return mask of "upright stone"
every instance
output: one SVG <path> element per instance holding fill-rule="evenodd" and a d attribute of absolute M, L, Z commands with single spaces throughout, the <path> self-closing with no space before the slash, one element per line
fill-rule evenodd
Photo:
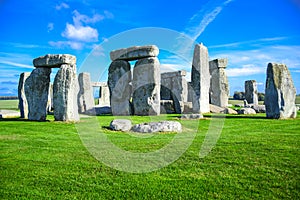
<path fill-rule="evenodd" d="M 257 84 L 255 80 L 248 80 L 246 81 L 245 82 L 245 98 L 249 104 L 259 105 L 258 104 L 258 95 Z"/>
<path fill-rule="evenodd" d="M 91 83 L 90 73 L 83 72 L 78 75 L 79 90 L 78 97 L 78 109 L 79 113 L 92 113 L 95 106 L 93 95 L 93 89 Z"/>
<path fill-rule="evenodd" d="M 209 101 L 210 76 L 209 71 L 208 50 L 203 44 L 197 44 L 195 46 L 193 59 L 192 74 L 192 83 L 194 92 L 193 103 L 193 112 L 198 113 L 206 113 L 210 112 Z"/>
<path fill-rule="evenodd" d="M 40 121 L 46 121 L 47 111 L 48 94 L 49 90 L 50 78 L 51 68 L 35 68 L 25 82 L 25 91 L 26 97 L 28 104 L 28 118 L 29 120 Z"/>
<path fill-rule="evenodd" d="M 25 83 L 26 79 L 30 76 L 30 73 L 28 72 L 24 72 L 26 73 L 21 73 L 20 75 L 18 89 L 18 94 L 19 104 L 20 114 L 21 118 L 23 118 L 27 119 L 28 117 L 28 104 L 25 93 Z"/>
<path fill-rule="evenodd" d="M 267 76 L 266 83 L 265 96 L 266 114 L 267 118 L 281 119 L 292 118 L 296 118 L 297 114 L 297 110 L 295 105 L 296 91 L 292 78 L 288 69 L 286 65 L 282 64 L 273 63 L 269 63 L 267 69 Z"/>
<path fill-rule="evenodd" d="M 109 68 L 108 81 L 108 85 L 110 93 L 110 103 L 113 115 L 131 115 L 132 111 L 130 100 L 131 98 L 132 88 L 130 84 L 131 80 L 131 75 L 130 66 L 129 62 L 121 60 L 117 60 L 112 62 Z"/>
<path fill-rule="evenodd" d="M 210 83 L 210 103 L 217 106 L 222 107 L 224 108 L 228 106 L 229 86 L 227 77 L 225 69 L 227 67 L 227 63 L 228 63 L 227 59 L 216 59 L 209 62 L 209 71 L 211 76 Z"/>
<path fill-rule="evenodd" d="M 133 102 L 134 114 L 137 115 L 147 116 L 148 115 L 160 115 L 160 78 L 161 80 L 160 73 L 160 65 L 159 61 L 157 57 L 152 57 L 150 58 L 145 58 L 140 60 L 136 62 L 133 73 L 133 83 L 132 81 L 133 89 Z"/>
<path fill-rule="evenodd" d="M 105 85 L 100 86 L 99 93 L 99 106 L 103 106 L 102 107 L 106 106 L 110 106 L 110 101 L 109 88 L 107 84 Z"/>
<path fill-rule="evenodd" d="M 54 96 L 53 95 L 54 107 L 54 117 L 56 121 L 78 121 L 79 119 L 78 109 L 77 102 L 78 86 L 78 82 L 76 74 L 76 66 L 74 65 L 63 64 L 60 68 L 55 77 L 53 86 L 53 90 Z"/>

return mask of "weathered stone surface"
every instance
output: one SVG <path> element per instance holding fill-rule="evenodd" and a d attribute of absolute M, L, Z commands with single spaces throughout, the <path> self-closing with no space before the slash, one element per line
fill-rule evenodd
<path fill-rule="evenodd" d="M 58 72 L 57 73 L 54 80 L 53 89 L 54 97 L 53 95 L 54 109 L 54 117 L 56 121 L 79 121 L 78 107 L 77 103 L 78 85 L 78 80 L 76 74 L 76 72 L 72 66 L 68 65 L 62 65 Z"/>
<path fill-rule="evenodd" d="M 292 118 L 296 118 L 297 113 L 295 104 L 296 92 L 292 78 L 288 69 L 286 65 L 282 64 L 273 63 L 269 63 L 267 69 L 267 76 L 266 83 L 265 96 L 266 114 L 267 118 L 281 119 Z"/>
<path fill-rule="evenodd" d="M 227 67 L 227 63 L 228 63 L 227 59 L 216 59 L 209 62 L 209 69 L 211 77 L 210 82 L 210 103 L 214 105 L 216 105 L 220 107 L 224 107 L 224 108 L 228 106 L 229 86 L 227 77 L 225 69 Z"/>
<path fill-rule="evenodd" d="M 0 119 L 9 118 L 15 118 L 20 117 L 20 112 L 11 110 L 0 110 Z"/>
<path fill-rule="evenodd" d="M 30 76 L 26 79 L 24 87 L 25 87 L 25 91 L 26 97 L 28 104 L 28 118 L 29 120 L 40 121 L 46 121 L 47 111 L 48 94 L 49 90 L 50 78 L 51 68 L 36 68 L 31 72 Z"/>
<path fill-rule="evenodd" d="M 247 115 L 256 114 L 255 110 L 251 108 L 243 108 L 239 110 L 238 113 L 239 114 L 243 114 Z"/>
<path fill-rule="evenodd" d="M 188 94 L 188 87 L 187 82 L 185 77 L 186 75 L 186 71 L 182 70 L 183 71 L 161 73 L 161 90 L 160 95 L 161 93 L 161 99 L 166 100 L 173 100 L 174 104 L 174 108 L 175 112 L 179 114 L 183 112 L 184 112 L 184 102 L 187 102 Z"/>
<path fill-rule="evenodd" d="M 95 109 L 95 114 L 97 115 L 112 114 L 111 107 L 107 106 L 103 106 L 103 107 L 96 106 Z"/>
<path fill-rule="evenodd" d="M 200 119 L 204 118 L 202 114 L 185 114 L 181 116 L 181 119 Z"/>
<path fill-rule="evenodd" d="M 210 111 L 209 104 L 209 98 L 210 78 L 209 69 L 208 52 L 207 48 L 202 44 L 195 45 L 193 60 L 192 73 L 192 83 L 194 92 L 193 103 L 193 112 L 198 113 L 207 113 Z"/>
<path fill-rule="evenodd" d="M 124 60 L 128 61 L 140 59 L 150 57 L 154 57 L 158 56 L 159 52 L 159 50 L 157 46 L 153 45 L 149 45 L 147 46 L 135 46 L 127 48 L 115 50 L 111 52 L 110 53 L 110 57 L 112 61 L 119 60 Z"/>
<path fill-rule="evenodd" d="M 266 113 L 266 109 L 265 105 L 260 105 L 252 104 L 249 106 L 257 112 L 255 113 Z"/>
<path fill-rule="evenodd" d="M 160 114 L 173 114 L 175 113 L 173 100 L 160 100 L 160 104 L 161 106 L 160 110 Z"/>
<path fill-rule="evenodd" d="M 132 86 L 130 85 L 131 79 L 131 75 L 130 66 L 129 62 L 120 60 L 117 60 L 112 62 L 109 68 L 108 81 L 108 85 L 110 93 L 110 103 L 113 115 L 117 116 L 118 115 L 131 115 L 132 113 L 132 109 L 130 101 L 131 97 L 132 90 Z"/>
<path fill-rule="evenodd" d="M 102 85 L 99 90 L 99 101 L 98 105 L 101 106 L 110 106 L 110 94 L 108 85 L 106 84 L 107 85 Z"/>
<path fill-rule="evenodd" d="M 93 89 L 91 85 L 91 82 L 90 73 L 83 72 L 78 75 L 79 90 L 78 97 L 78 109 L 79 113 L 84 113 L 88 114 L 88 113 L 92 112 L 95 106 L 93 94 Z"/>
<path fill-rule="evenodd" d="M 150 58 L 145 58 L 140 60 L 136 62 L 133 73 L 133 79 L 132 83 L 133 89 L 133 97 L 132 95 L 133 102 L 134 114 L 137 115 L 147 116 L 148 115 L 159 115 L 160 113 L 160 65 L 159 61 L 155 56 Z"/>
<path fill-rule="evenodd" d="M 136 132 L 145 133 L 165 132 L 182 132 L 182 127 L 180 123 L 179 122 L 171 121 L 163 121 L 159 122 L 155 122 L 145 123 L 135 125 L 132 127 L 132 131 Z"/>
<path fill-rule="evenodd" d="M 253 104 L 258 105 L 258 97 L 257 82 L 254 80 L 248 80 L 246 81 L 245 82 L 245 98 L 249 104 Z"/>
<path fill-rule="evenodd" d="M 224 113 L 224 108 L 214 105 L 210 104 L 210 112 L 213 113 Z"/>
<path fill-rule="evenodd" d="M 223 112 L 225 114 L 237 114 L 239 113 L 235 110 L 230 108 L 225 108 Z"/>
<path fill-rule="evenodd" d="M 72 55 L 68 54 L 47 54 L 47 55 L 39 57 L 34 59 L 33 62 L 34 67 L 44 67 L 55 68 L 59 68 L 61 65 L 66 64 L 73 66 L 71 67 L 76 67 L 76 57 Z"/>
<path fill-rule="evenodd" d="M 188 95 L 187 102 L 193 102 L 194 91 L 193 87 L 192 82 L 188 82 L 187 84 L 188 88 Z"/>
<path fill-rule="evenodd" d="M 116 119 L 112 121 L 111 120 L 110 127 L 111 129 L 115 131 L 130 131 L 132 127 L 132 124 L 130 120 L 124 119 Z"/>
<path fill-rule="evenodd" d="M 28 72 L 24 72 L 26 73 L 21 73 L 20 75 L 18 87 L 18 94 L 19 104 L 20 114 L 21 118 L 23 118 L 27 119 L 28 117 L 28 104 L 25 93 L 25 87 L 24 87 L 26 79 L 30 76 L 30 73 Z"/>

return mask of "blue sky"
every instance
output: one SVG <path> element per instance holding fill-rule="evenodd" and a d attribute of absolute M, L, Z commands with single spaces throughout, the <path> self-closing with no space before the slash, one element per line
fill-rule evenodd
<path fill-rule="evenodd" d="M 132 0 L 125 1 L 115 0 L 106 1 L 100 0 L 62 0 L 58 1 L 14 0 L 0 0 L 0 18 L 1 22 L 0 41 L 0 96 L 6 96 L 17 95 L 17 89 L 19 73 L 33 71 L 32 60 L 37 57 L 47 54 L 58 54 L 67 53 L 75 55 L 77 59 L 78 72 L 87 71 L 92 74 L 93 81 L 105 81 L 109 64 L 109 51 L 115 48 L 122 48 L 132 45 L 156 44 L 161 50 L 159 56 L 163 71 L 184 70 L 188 72 L 187 79 L 190 79 L 193 45 L 201 42 L 208 47 L 210 59 L 221 58 L 228 58 L 227 72 L 229 77 L 231 95 L 235 91 L 244 91 L 244 81 L 251 79 L 257 80 L 260 93 L 264 91 L 266 75 L 266 67 L 268 62 L 277 62 L 286 64 L 290 70 L 298 93 L 300 93 L 300 2 L 296 0 L 254 0 L 250 1 L 240 0 L 154 0 L 150 1 Z M 56 73 L 53 69 L 52 79 Z"/>

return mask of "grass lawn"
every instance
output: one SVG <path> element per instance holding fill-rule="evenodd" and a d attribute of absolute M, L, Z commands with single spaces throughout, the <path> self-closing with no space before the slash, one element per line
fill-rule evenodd
<path fill-rule="evenodd" d="M 14 110 L 18 110 L 18 100 L 0 100 L 0 110 L 3 109 Z"/>
<path fill-rule="evenodd" d="M 207 120 L 185 120 L 180 121 L 184 128 L 183 134 L 190 134 L 191 129 L 197 132 L 192 144 L 180 158 L 168 166 L 156 171 L 148 173 L 129 173 L 116 170 L 105 165 L 94 158 L 85 148 L 73 123 L 53 122 L 53 116 L 49 116 L 49 122 L 31 122 L 14 119 L 0 120 L 0 185 L 1 199 L 300 199 L 300 131 L 300 117 L 294 120 L 273 120 L 265 119 L 263 114 L 252 116 L 227 116 L 222 131 L 220 138 L 210 154 L 203 158 L 199 158 L 199 152 L 210 124 L 209 115 Z M 103 132 L 114 144 L 125 150 L 133 152 L 148 152 L 157 150 L 173 140 L 176 134 L 170 133 L 155 134 L 150 137 L 135 137 L 127 133 L 115 132 L 106 129 L 113 117 L 109 116 L 98 116 L 98 120 Z M 163 118 L 178 120 L 176 115 L 155 117 L 131 117 L 132 123 L 139 123 L 143 121 L 156 120 Z M 89 122 L 90 118 L 85 118 L 82 123 Z"/>

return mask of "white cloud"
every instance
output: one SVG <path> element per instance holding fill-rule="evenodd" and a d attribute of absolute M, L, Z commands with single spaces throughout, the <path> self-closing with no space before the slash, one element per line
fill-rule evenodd
<path fill-rule="evenodd" d="M 65 3 L 61 3 L 61 4 L 55 6 L 55 8 L 56 10 L 67 9 L 69 8 L 69 5 Z"/>
<path fill-rule="evenodd" d="M 62 34 L 62 36 L 68 39 L 80 41 L 85 42 L 97 42 L 98 40 L 98 31 L 95 29 L 89 26 L 75 26 L 71 24 L 68 23 L 67 22 L 65 31 Z"/>
<path fill-rule="evenodd" d="M 74 41 L 60 41 L 54 42 L 56 41 L 50 41 L 49 44 L 54 47 L 56 48 L 63 49 L 67 47 L 69 47 L 76 50 L 80 50 L 83 49 L 84 45 L 83 43 Z"/>
<path fill-rule="evenodd" d="M 26 68 L 33 69 L 33 67 L 34 66 L 25 64 L 14 62 L 2 60 L 0 60 L 0 63 L 3 64 L 17 67 Z"/>
<path fill-rule="evenodd" d="M 95 14 L 91 17 L 89 17 L 86 15 L 81 14 L 76 10 L 74 10 L 73 13 L 74 17 L 73 15 L 73 21 L 75 26 L 82 26 L 82 23 L 86 23 L 86 24 L 99 22 L 100 21 L 104 19 L 105 17 L 103 15 Z"/>
<path fill-rule="evenodd" d="M 54 23 L 48 23 L 47 29 L 48 27 L 48 32 L 52 31 L 54 28 Z"/>
<path fill-rule="evenodd" d="M 227 68 L 227 73 L 228 77 L 232 77 L 247 76 L 256 74 L 260 74 L 265 72 L 265 68 L 256 66 L 251 64 L 247 65 L 243 65 L 242 67 L 236 68 Z"/>

